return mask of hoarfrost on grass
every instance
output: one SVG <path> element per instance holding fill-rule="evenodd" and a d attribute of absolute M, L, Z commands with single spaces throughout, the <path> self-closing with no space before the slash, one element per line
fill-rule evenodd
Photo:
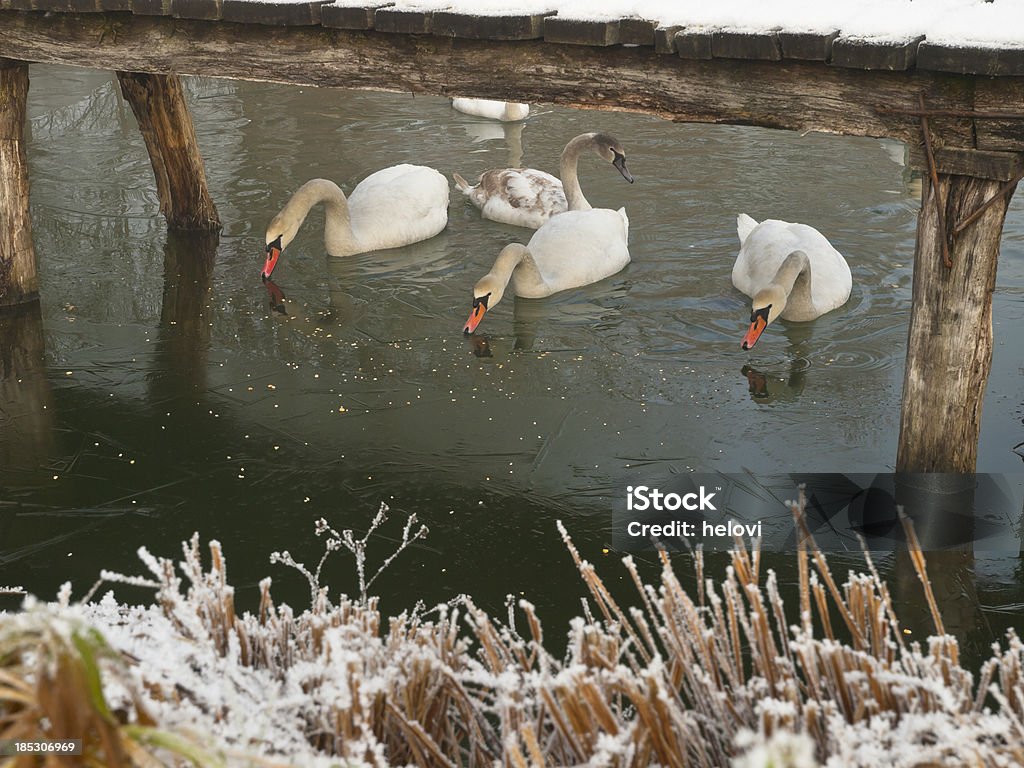
<path fill-rule="evenodd" d="M 296 765 L 460 764 L 469 768 L 530 762 L 541 749 L 544 763 L 638 768 L 637 761 L 669 763 L 684 753 L 697 764 L 727 764 L 737 768 L 812 768 L 816 751 L 830 767 L 937 764 L 1021 764 L 1024 747 L 1008 737 L 1019 725 L 1024 694 L 1020 676 L 1024 647 L 1015 635 L 994 649 L 978 683 L 959 665 L 953 637 L 931 637 L 926 648 L 898 643 L 899 625 L 882 611 L 860 613 L 859 646 L 814 636 L 811 623 L 790 628 L 771 574 L 761 587 L 748 552 L 735 550 L 724 580 L 706 579 L 698 604 L 664 558 L 659 589 L 638 582 L 645 609 L 623 612 L 562 532 L 592 597 L 596 619 L 573 618 L 565 658 L 555 659 L 539 641 L 542 629 L 530 603 L 520 600 L 527 636 L 479 610 L 468 596 L 427 613 L 418 609 L 385 619 L 371 596 L 327 602 L 320 566 L 311 571 L 283 554 L 277 560 L 303 570 L 310 582 L 312 605 L 300 613 L 271 599 L 268 579 L 261 582 L 260 612 L 236 615 L 221 548 L 211 544 L 209 569 L 203 565 L 197 537 L 184 545 L 184 560 L 176 564 L 141 551 L 142 561 L 158 582 L 155 606 L 120 606 L 109 591 L 96 603 L 70 605 L 68 589 L 49 607 L 27 598 L 26 611 L 0 620 L 0 645 L 46 611 L 53 634 L 70 638 L 83 620 L 104 633 L 110 646 L 134 660 L 120 677 L 104 678 L 106 698 L 129 711 L 140 699 L 164 728 L 187 733 L 202 731 L 223 750 Z M 824 608 L 851 617 L 850 605 L 875 605 L 889 599 L 880 579 L 852 574 Z M 353 551 L 365 580 L 364 542 L 318 521 L 317 532 Z M 1000 706 L 996 713 L 981 708 L 987 691 Z M 400 547 L 413 538 L 413 525 L 407 523 Z"/>

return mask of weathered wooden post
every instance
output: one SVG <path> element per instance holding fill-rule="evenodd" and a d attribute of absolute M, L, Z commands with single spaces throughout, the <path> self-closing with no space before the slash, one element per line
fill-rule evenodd
<path fill-rule="evenodd" d="M 938 192 L 944 204 L 937 206 L 932 196 L 936 188 L 929 177 L 924 179 L 913 275 L 913 292 L 896 469 L 900 472 L 942 472 L 971 473 L 975 472 L 983 402 L 992 359 L 992 301 L 1003 222 L 1011 193 L 1002 194 L 1000 181 L 969 176 L 938 174 Z M 946 234 L 998 194 L 999 198 L 958 235 L 947 251 L 951 264 L 947 266 L 944 259 Z"/>
<path fill-rule="evenodd" d="M 221 225 L 216 208 L 208 192 L 204 167 L 180 78 L 176 75 L 170 75 L 118 72 L 117 76 L 124 96 L 134 111 L 152 163 L 162 212 L 171 229 L 219 229 Z"/>
<path fill-rule="evenodd" d="M 27 63 L 0 58 L 0 308 L 38 299 L 38 279 L 29 208 L 29 181 L 25 139 L 26 108 L 29 80 Z"/>

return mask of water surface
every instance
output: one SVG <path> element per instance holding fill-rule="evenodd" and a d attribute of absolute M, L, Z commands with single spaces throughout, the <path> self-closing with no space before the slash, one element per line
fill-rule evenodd
<path fill-rule="evenodd" d="M 537 106 L 526 124 L 504 126 L 454 112 L 444 99 L 191 78 L 188 91 L 211 190 L 225 227 L 219 237 L 168 236 L 156 199 L 152 172 L 133 117 L 109 73 L 32 65 L 30 102 L 32 205 L 42 291 L 38 344 L 44 361 L 0 394 L 0 579 L 49 596 L 66 579 L 83 592 L 102 568 L 138 572 L 137 547 L 172 556 L 193 531 L 222 540 L 243 599 L 268 572 L 284 595 L 302 601 L 303 581 L 266 560 L 278 548 L 312 561 L 320 552 L 311 521 L 324 515 L 337 527 L 363 527 L 382 501 L 429 524 L 431 536 L 400 559 L 378 584 L 388 611 L 471 591 L 487 608 L 500 609 L 506 594 L 524 593 L 557 620 L 576 611 L 582 590 L 554 527 L 563 519 L 588 559 L 605 559 L 610 580 L 621 578 L 608 547 L 611 509 L 626 473 L 641 471 L 653 478 L 688 472 L 886 472 L 894 467 L 908 318 L 918 194 L 895 143 L 724 126 L 679 125 L 644 116 Z M 378 167 L 410 161 L 471 177 L 488 168 L 519 163 L 553 171 L 564 142 L 589 129 L 611 132 L 626 145 L 634 186 L 593 157 L 581 163 L 581 182 L 593 205 L 628 208 L 633 262 L 610 280 L 543 300 L 504 300 L 482 323 L 487 348 L 461 335 L 474 285 L 506 242 L 528 239 L 530 231 L 488 222 L 453 189 L 449 226 L 439 237 L 404 248 L 335 260 L 323 253 L 321 213 L 315 211 L 274 272 L 288 314 L 272 311 L 260 275 L 265 225 L 299 185 L 315 175 L 331 178 L 347 190 Z M 851 264 L 855 285 L 849 305 L 810 324 L 774 324 L 750 353 L 739 349 L 750 308 L 728 279 L 738 245 L 734 218 L 738 213 L 810 223 L 826 234 Z M 1019 196 L 1007 218 L 994 303 L 996 345 L 979 449 L 979 471 L 1020 474 L 1024 407 L 1019 328 L 1024 312 L 1024 219 Z M 1023 595 L 1014 520 L 1009 555 L 971 559 L 968 602 L 1000 626 L 1012 622 Z M 327 576 L 337 590 L 353 590 L 352 569 L 340 559 Z"/>

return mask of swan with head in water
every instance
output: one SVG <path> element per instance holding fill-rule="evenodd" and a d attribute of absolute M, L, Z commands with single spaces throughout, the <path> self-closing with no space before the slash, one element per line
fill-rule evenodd
<path fill-rule="evenodd" d="M 477 184 L 471 185 L 458 173 L 453 174 L 457 187 L 482 213 L 483 217 L 494 221 L 537 229 L 552 216 L 567 211 L 584 211 L 592 208 L 583 193 L 579 183 L 577 170 L 579 158 L 584 152 L 591 151 L 614 166 L 627 181 L 633 184 L 633 178 L 626 166 L 625 152 L 616 137 L 603 133 L 584 133 L 572 139 L 563 150 L 560 162 L 561 180 L 545 172 L 533 169 L 511 168 L 489 170 L 481 174 Z"/>
<path fill-rule="evenodd" d="M 807 225 L 768 219 L 759 223 L 746 214 L 740 214 L 736 220 L 741 247 L 732 272 L 732 281 L 735 287 L 752 299 L 750 326 L 742 342 L 743 349 L 751 349 L 767 326 L 777 318 L 793 321 L 810 321 L 845 304 L 852 290 L 852 278 L 850 268 L 843 257 L 819 231 Z"/>
<path fill-rule="evenodd" d="M 625 210 L 592 209 L 585 211 L 571 211 L 553 217 L 536 231 L 526 246 L 515 242 L 502 249 L 489 273 L 479 280 L 474 287 L 471 314 L 464 327 L 464 334 L 473 333 L 486 313 L 500 302 L 509 286 L 515 295 L 526 298 L 542 298 L 560 291 L 595 283 L 620 271 L 631 261 L 627 246 L 628 220 Z"/>
<path fill-rule="evenodd" d="M 475 116 L 507 122 L 523 121 L 529 114 L 529 105 L 525 103 L 518 103 L 484 99 L 470 98 L 453 98 L 452 107 L 458 111 Z"/>
<path fill-rule="evenodd" d="M 285 206 L 272 220 L 266 230 L 266 259 L 262 274 L 265 279 L 270 277 L 282 252 L 294 238 L 310 210 L 321 202 L 325 207 L 325 248 L 331 256 L 344 256 L 403 246 L 433 237 L 446 227 L 448 215 L 449 191 L 447 180 L 438 171 L 424 166 L 401 164 L 377 171 L 359 183 L 348 198 L 334 182 L 320 178 L 310 180 L 297 190 Z"/>

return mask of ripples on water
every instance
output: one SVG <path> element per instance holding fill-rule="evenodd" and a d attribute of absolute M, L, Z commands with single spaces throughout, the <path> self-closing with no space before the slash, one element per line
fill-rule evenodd
<path fill-rule="evenodd" d="M 203 257 L 201 247 L 169 246 L 142 141 L 111 75 L 33 66 L 31 112 L 32 205 L 42 275 L 48 385 L 54 401 L 46 459 L 0 470 L 11 497 L 51 521 L 41 536 L 29 517 L 6 523 L 17 547 L 0 559 L 0 581 L 28 582 L 45 592 L 67 576 L 89 582 L 101 566 L 133 570 L 137 545 L 169 551 L 194 529 L 223 538 L 243 580 L 263 576 L 269 551 L 285 546 L 301 552 L 313 518 L 321 514 L 357 527 L 382 499 L 419 514 L 435 529 L 426 549 L 408 556 L 381 589 L 404 606 L 410 578 L 428 601 L 474 587 L 496 606 L 507 592 L 527 591 L 561 611 L 576 610 L 576 580 L 553 534 L 553 517 L 566 518 L 586 552 L 598 553 L 606 543 L 611 505 L 625 471 L 641 467 L 654 478 L 685 471 L 887 471 L 895 460 L 918 194 L 892 143 L 726 126 L 676 125 L 645 116 L 539 107 L 525 125 L 501 126 L 454 112 L 442 98 L 307 89 L 195 79 L 188 85 L 210 187 L 225 226 L 207 274 L 176 281 L 164 265 Z M 581 181 L 593 205 L 628 208 L 632 264 L 604 282 L 540 301 L 508 300 L 486 316 L 478 340 L 461 337 L 472 287 L 507 241 L 528 239 L 529 231 L 487 222 L 453 189 L 449 228 L 437 238 L 390 252 L 328 260 L 322 249 L 322 214 L 314 213 L 275 271 L 277 312 L 259 278 L 265 224 L 303 181 L 326 175 L 348 190 L 374 169 L 411 161 L 471 177 L 488 168 L 520 163 L 553 171 L 566 140 L 595 128 L 615 134 L 627 148 L 634 186 L 591 157 L 581 161 Z M 855 285 L 849 305 L 810 324 L 776 323 L 749 354 L 739 348 L 750 306 L 730 283 L 738 213 L 809 223 L 824 232 L 851 263 Z M 995 302 L 996 353 L 978 466 L 989 471 L 1019 471 L 1022 405 L 1019 337 L 1007 331 L 1024 313 L 1024 223 L 1019 196 L 1008 219 Z M 556 577 L 568 585 L 564 596 L 549 590 Z M 189 306 L 187 285 L 200 286 Z M 197 307 L 190 318 L 174 306 Z"/>

